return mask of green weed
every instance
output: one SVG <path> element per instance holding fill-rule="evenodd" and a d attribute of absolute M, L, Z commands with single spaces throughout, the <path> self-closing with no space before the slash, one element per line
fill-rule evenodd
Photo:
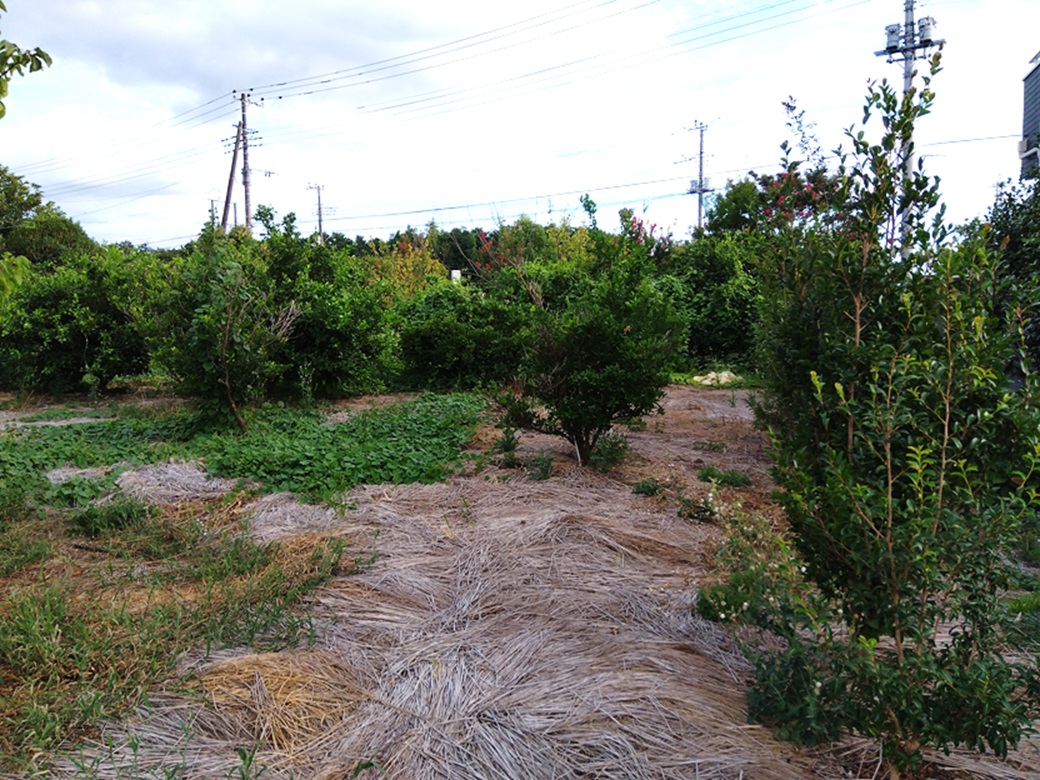
<path fill-rule="evenodd" d="M 716 441 L 707 441 L 703 442 L 694 442 L 691 444 L 691 448 L 698 451 L 717 453 L 725 451 L 726 447 L 725 443 Z"/>
<path fill-rule="evenodd" d="M 684 519 L 699 523 L 714 523 L 720 518 L 720 512 L 711 495 L 697 499 L 692 499 L 680 493 L 677 498 L 679 504 L 678 515 Z"/>
<path fill-rule="evenodd" d="M 607 473 L 624 459 L 630 453 L 630 444 L 624 435 L 610 431 L 601 436 L 593 449 L 588 462 L 601 473 Z"/>
<path fill-rule="evenodd" d="M 699 471 L 698 477 L 701 481 L 708 482 L 730 487 L 744 487 L 751 484 L 751 480 L 749 476 L 737 470 L 728 470 L 724 471 L 712 466 L 706 466 Z"/>
<path fill-rule="evenodd" d="M 654 496 L 660 495 L 664 491 L 664 487 L 657 479 L 649 478 L 637 482 L 633 487 L 632 492 L 637 495 Z"/>
<path fill-rule="evenodd" d="M 538 481 L 546 480 L 551 476 L 553 467 L 553 460 L 551 456 L 545 453 L 539 453 L 528 462 L 527 474 L 530 479 Z"/>

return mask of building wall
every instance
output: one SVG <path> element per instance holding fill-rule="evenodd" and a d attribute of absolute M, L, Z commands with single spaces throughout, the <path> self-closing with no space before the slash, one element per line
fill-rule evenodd
<path fill-rule="evenodd" d="M 1025 176 L 1031 168 L 1040 166 L 1040 160 L 1038 156 L 1040 140 L 1040 54 L 1033 61 L 1033 68 L 1024 80 L 1023 138 L 1027 140 L 1027 150 L 1022 157 L 1022 175 Z"/>

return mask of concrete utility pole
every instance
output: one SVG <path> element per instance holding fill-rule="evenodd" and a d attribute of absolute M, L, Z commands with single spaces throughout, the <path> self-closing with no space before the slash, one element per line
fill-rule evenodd
<path fill-rule="evenodd" d="M 248 151 L 247 109 L 248 101 L 247 94 L 244 91 L 241 95 L 241 115 L 240 132 L 242 141 L 243 159 L 243 180 L 245 211 L 245 223 L 247 230 L 251 233 L 252 228 L 251 219 L 252 212 L 251 207 L 251 192 L 250 185 Z"/>
<path fill-rule="evenodd" d="M 930 17 L 924 17 L 915 24 L 915 0 L 905 0 L 904 11 L 904 25 L 892 24 L 886 27 L 886 48 L 874 53 L 878 56 L 886 56 L 889 63 L 902 60 L 904 67 L 904 80 L 903 89 L 904 97 L 911 91 L 914 72 L 914 60 L 927 58 L 929 49 L 934 46 L 943 46 L 945 40 L 935 38 L 936 21 Z M 913 173 L 914 162 L 912 153 L 906 153 L 904 163 L 905 181 L 909 180 Z M 907 240 L 909 231 L 908 214 L 904 213 L 903 224 L 904 252 L 908 251 Z"/>
<path fill-rule="evenodd" d="M 239 129 L 243 159 L 243 167 L 242 171 L 245 205 L 245 225 L 251 234 L 252 224 L 250 171 L 248 156 L 249 144 L 249 133 L 247 121 L 247 107 L 251 102 L 253 106 L 263 107 L 263 99 L 258 103 L 249 99 L 248 90 L 239 94 L 241 105 L 241 118 Z"/>
<path fill-rule="evenodd" d="M 237 164 L 239 150 L 242 140 L 242 124 L 236 125 L 236 135 L 234 149 L 226 195 L 221 222 L 221 228 L 226 232 L 232 195 L 235 172 Z"/>
<path fill-rule="evenodd" d="M 945 45 L 945 40 L 935 39 L 934 36 L 937 23 L 932 17 L 924 17 L 915 25 L 914 9 L 915 11 L 915 0 L 905 0 L 904 12 L 905 16 L 903 25 L 895 24 L 888 25 L 885 29 L 887 40 L 885 49 L 875 52 L 876 56 L 886 56 L 889 62 L 903 61 L 904 65 L 904 95 L 911 90 L 914 70 L 913 65 L 915 60 L 926 58 L 929 47 Z"/>
<path fill-rule="evenodd" d="M 309 185 L 307 189 L 312 189 L 317 191 L 317 205 L 318 227 L 318 240 L 320 245 L 324 245 L 324 239 L 322 219 L 322 213 L 321 192 L 323 188 L 323 185 Z"/>
<path fill-rule="evenodd" d="M 706 124 L 702 122 L 697 122 L 693 129 L 699 130 L 699 166 L 698 179 L 691 182 L 688 194 L 696 194 L 698 197 L 698 216 L 697 227 L 701 230 L 703 218 L 703 197 L 704 193 L 713 191 L 704 176 L 704 136 Z"/>

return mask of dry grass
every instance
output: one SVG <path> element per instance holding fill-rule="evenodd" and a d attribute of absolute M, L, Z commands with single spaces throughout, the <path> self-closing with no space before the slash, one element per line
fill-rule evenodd
<path fill-rule="evenodd" d="M 97 766 L 98 777 L 116 777 L 133 760 L 142 774 L 189 755 L 190 774 L 225 777 L 240 761 L 237 749 L 259 745 L 254 761 L 267 767 L 264 777 L 345 777 L 363 760 L 374 757 L 393 778 L 493 777 L 538 778 L 582 776 L 630 778 L 737 777 L 742 772 L 769 778 L 802 778 L 812 767 L 791 748 L 774 742 L 765 729 L 746 725 L 741 690 L 748 666 L 719 627 L 693 616 L 694 560 L 714 532 L 687 524 L 606 478 L 575 472 L 550 482 L 460 480 L 441 485 L 361 488 L 354 493 L 355 510 L 321 516 L 322 532 L 334 530 L 353 539 L 372 538 L 378 528 L 378 562 L 361 574 L 332 581 L 315 604 L 322 626 L 316 651 L 278 654 L 222 656 L 194 669 L 207 693 L 204 701 L 152 697 L 152 712 L 138 723 L 113 725 L 107 734 L 118 747 Z M 257 509 L 268 514 L 256 530 L 290 548 L 282 498 L 262 500 Z M 300 506 L 304 527 L 313 534 L 314 514 Z"/>
<path fill-rule="evenodd" d="M 267 745 L 292 760 L 314 748 L 314 742 L 324 734 L 334 731 L 339 722 L 365 698 L 365 693 L 356 683 L 350 669 L 329 653 L 317 651 L 286 651 L 288 652 L 241 655 L 209 663 L 197 672 L 207 699 L 215 712 L 237 731 L 244 743 Z"/>
<path fill-rule="evenodd" d="M 370 759 L 401 780 L 594 777 L 603 779 L 873 777 L 879 764 L 872 744 L 854 740 L 811 751 L 775 741 L 768 730 L 747 724 L 743 692 L 750 668 L 722 628 L 693 614 L 697 587 L 711 575 L 720 530 L 680 520 L 673 504 L 633 495 L 628 485 L 585 471 L 562 467 L 546 482 L 495 469 L 438 485 L 368 486 L 355 490 L 340 509 L 299 504 L 286 495 L 264 497 L 242 508 L 258 541 L 280 541 L 279 566 L 305 566 L 311 551 L 331 535 L 349 539 L 360 557 L 377 559 L 355 575 L 336 578 L 312 600 L 319 628 L 314 649 L 260 655 L 244 650 L 186 656 L 179 667 L 202 682 L 200 697 L 157 691 L 135 719 L 109 725 L 100 744 L 80 755 L 95 777 L 160 777 L 177 769 L 183 777 L 237 777 L 245 771 L 239 750 L 256 748 L 251 769 L 267 778 L 345 778 Z M 1040 779 L 1040 754 L 1031 742 L 1007 762 L 966 754 L 934 757 L 949 777 Z M 698 465 L 671 430 L 642 456 L 682 480 Z M 64 760 L 51 774 L 56 778 L 76 775 L 73 763 Z M 735 428 L 697 432 L 729 442 Z M 732 446 L 725 457 L 750 459 L 755 451 Z M 722 414 L 729 391 L 713 391 Z"/>
<path fill-rule="evenodd" d="M 137 468 L 121 474 L 116 483 L 124 494 L 156 504 L 170 504 L 186 501 L 195 501 L 218 498 L 236 489 L 239 483 L 235 480 L 209 478 L 195 462 L 170 462 Z"/>

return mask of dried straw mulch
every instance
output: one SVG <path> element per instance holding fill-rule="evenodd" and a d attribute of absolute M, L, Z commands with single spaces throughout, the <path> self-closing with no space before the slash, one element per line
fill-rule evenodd
<path fill-rule="evenodd" d="M 722 629 L 693 615 L 696 586 L 708 572 L 717 530 L 684 522 L 668 507 L 608 479 L 574 470 L 541 483 L 494 472 L 431 486 L 371 486 L 356 490 L 342 510 L 300 505 L 286 495 L 266 497 L 251 507 L 251 532 L 259 539 L 288 541 L 331 534 L 349 538 L 360 560 L 376 559 L 359 573 L 334 579 L 314 600 L 318 630 L 314 648 L 272 654 L 224 650 L 201 662 L 183 659 L 202 684 L 200 696 L 155 693 L 136 719 L 107 727 L 101 748 L 86 751 L 98 778 L 160 776 L 178 766 L 185 777 L 227 777 L 243 766 L 239 750 L 257 747 L 252 762 L 268 778 L 348 778 L 364 761 L 375 760 L 389 777 L 410 780 L 445 778 L 531 779 L 594 777 L 603 779 L 871 777 L 878 767 L 869 745 L 852 741 L 828 750 L 807 751 L 774 741 L 766 729 L 747 725 L 743 694 L 749 667 Z M 955 754 L 945 761 L 956 777 L 1037 778 L 1028 744 L 1015 765 Z M 71 763 L 51 772 L 56 778 L 75 774 Z M 383 776 L 376 768 L 361 770 L 360 777 Z"/>

